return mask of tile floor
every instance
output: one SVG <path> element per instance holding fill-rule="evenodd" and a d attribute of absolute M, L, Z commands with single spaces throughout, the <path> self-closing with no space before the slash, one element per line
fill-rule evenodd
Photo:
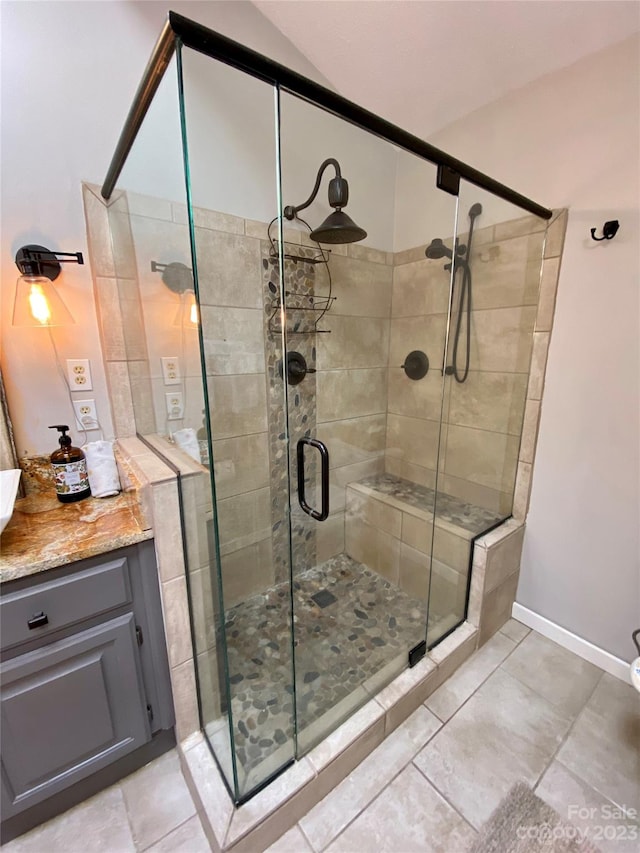
<path fill-rule="evenodd" d="M 384 853 L 431 852 L 466 853 L 478 830 L 515 781 L 524 780 L 563 817 L 586 831 L 603 853 L 638 851 L 640 796 L 640 697 L 633 689 L 512 619 L 343 781 L 270 848 L 268 853 Z M 83 853 L 88 849 L 110 853 L 133 851 L 204 853 L 210 849 L 180 771 L 174 750 L 99 795 L 5 846 L 4 853 Z"/>

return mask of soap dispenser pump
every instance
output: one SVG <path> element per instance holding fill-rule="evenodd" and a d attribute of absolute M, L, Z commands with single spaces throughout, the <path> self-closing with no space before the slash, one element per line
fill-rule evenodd
<path fill-rule="evenodd" d="M 81 500 L 91 495 L 86 461 L 84 452 L 79 448 L 72 446 L 71 438 L 66 434 L 69 429 L 69 425 L 53 425 L 48 428 L 58 430 L 61 434 L 59 439 L 60 449 L 53 452 L 50 457 L 54 474 L 57 497 L 60 502 L 69 503 Z"/>

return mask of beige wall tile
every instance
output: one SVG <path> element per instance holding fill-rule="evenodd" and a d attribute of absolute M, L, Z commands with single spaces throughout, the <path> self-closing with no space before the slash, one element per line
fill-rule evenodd
<path fill-rule="evenodd" d="M 475 370 L 486 371 L 513 372 L 527 373 L 529 369 L 532 339 L 536 310 L 533 306 L 472 311 L 472 328 L 470 361 Z"/>
<path fill-rule="evenodd" d="M 485 486 L 496 491 L 511 492 L 515 478 L 519 441 L 518 437 L 480 430 L 451 425 L 448 431 L 446 454 L 446 473 L 455 477 Z"/>
<path fill-rule="evenodd" d="M 94 276 L 112 278 L 116 276 L 107 208 L 104 201 L 98 198 L 94 192 L 85 184 L 83 184 L 83 200 L 92 269 Z"/>
<path fill-rule="evenodd" d="M 96 304 L 98 311 L 103 351 L 103 357 L 105 361 L 126 360 L 126 353 L 119 298 L 117 280 L 113 278 L 96 277 L 94 291 L 96 298 Z"/>
<path fill-rule="evenodd" d="M 175 481 L 154 486 L 152 491 L 153 511 L 153 528 L 160 580 L 164 582 L 184 576 L 184 561 L 182 549 L 182 533 L 180 527 L 180 510 L 178 502 L 178 491 Z"/>
<path fill-rule="evenodd" d="M 194 218 L 194 223 L 196 228 L 209 229 L 230 234 L 240 235 L 244 235 L 245 231 L 245 223 L 244 219 L 227 213 L 195 207 L 193 210 Z"/>
<path fill-rule="evenodd" d="M 435 471 L 436 465 L 439 434 L 439 424 L 435 421 L 429 421 L 416 418 L 410 418 L 389 413 L 387 420 L 387 452 L 397 456 L 407 461 Z"/>
<path fill-rule="evenodd" d="M 484 591 L 485 595 L 505 581 L 510 575 L 519 571 L 525 527 L 521 526 L 518 530 L 502 541 L 487 549 Z"/>
<path fill-rule="evenodd" d="M 531 487 L 531 483 L 532 465 L 521 461 L 518 464 L 513 503 L 513 516 L 518 520 L 525 520 L 528 511 Z"/>
<path fill-rule="evenodd" d="M 422 245 L 423 246 L 414 247 L 394 253 L 394 266 L 398 266 L 422 260 L 425 258 L 425 252 L 426 246 Z M 435 260 L 434 263 L 438 263 Z"/>
<path fill-rule="evenodd" d="M 248 546 L 271 536 L 271 521 L 270 488 L 264 488 L 254 491 L 250 491 L 217 501 L 218 521 L 218 528 L 220 540 L 220 553 L 224 555 Z"/>
<path fill-rule="evenodd" d="M 226 609 L 271 586 L 274 581 L 274 576 L 271 539 L 265 539 L 253 545 L 228 554 L 221 558 L 224 603 Z"/>
<path fill-rule="evenodd" d="M 330 463 L 332 467 L 336 467 L 366 461 L 384 454 L 386 431 L 386 414 L 376 414 L 368 416 L 318 424 L 316 433 L 318 438 L 325 442 L 330 449 Z"/>
<path fill-rule="evenodd" d="M 534 461 L 537 438 L 540 413 L 540 402 L 535 400 L 528 400 L 526 406 L 519 457 L 522 461 L 532 463 Z"/>
<path fill-rule="evenodd" d="M 429 580 L 431 559 L 429 555 L 417 550 L 402 542 L 400 546 L 399 569 L 399 585 L 402 590 L 412 597 L 425 602 L 429 596 Z"/>
<path fill-rule="evenodd" d="M 245 222 L 245 236 L 267 241 L 267 231 L 268 223 L 254 220 L 247 219 Z M 290 227 L 284 227 L 284 238 L 286 243 L 294 245 L 300 245 L 302 236 L 302 232 L 296 228 Z M 272 226 L 270 233 L 275 242 L 278 238 L 278 227 L 276 222 Z"/>
<path fill-rule="evenodd" d="M 515 572 L 486 595 L 483 601 L 479 629 L 479 641 L 477 645 L 481 646 L 506 623 L 511 616 L 511 612 L 517 589 L 519 573 Z"/>
<path fill-rule="evenodd" d="M 545 258 L 560 256 L 562 254 L 568 218 L 568 213 L 565 208 L 558 213 L 548 226 L 546 234 L 544 254 Z"/>
<path fill-rule="evenodd" d="M 105 368 L 116 438 L 124 438 L 136 435 L 136 429 L 131 388 L 126 362 L 105 361 Z"/>
<path fill-rule="evenodd" d="M 433 555 L 435 559 L 452 568 L 466 577 L 469 566 L 471 545 L 470 537 L 458 536 L 448 530 L 443 529 L 436 523 L 434 530 Z"/>
<path fill-rule="evenodd" d="M 393 413 L 410 417 L 429 419 L 436 421 L 440 419 L 443 395 L 443 384 L 439 367 L 431 363 L 429 372 L 423 379 L 415 381 L 408 378 L 403 369 L 399 365 L 389 368 L 388 385 L 388 411 Z M 452 383 L 446 383 L 445 394 L 449 391 Z"/>
<path fill-rule="evenodd" d="M 399 570 L 400 540 L 362 521 L 351 521 L 348 517 L 345 526 L 345 552 L 354 559 L 382 575 L 393 583 L 398 583 Z"/>
<path fill-rule="evenodd" d="M 263 312 L 259 310 L 240 308 L 201 306 L 201 316 L 207 375 L 226 374 L 265 373 L 263 332 Z"/>
<path fill-rule="evenodd" d="M 436 482 L 436 474 L 435 470 L 423 467 L 407 461 L 401 461 L 402 472 L 401 477 L 410 481 L 429 488 L 435 488 Z"/>
<path fill-rule="evenodd" d="M 133 279 L 137 278 L 136 261 L 136 252 L 132 232 L 130 216 L 127 210 L 119 210 L 116 204 L 108 208 L 109 227 L 111 238 L 115 276 L 124 279 Z"/>
<path fill-rule="evenodd" d="M 482 309 L 537 304 L 544 234 L 540 233 L 485 245 L 474 246 L 471 259 L 474 309 Z"/>
<path fill-rule="evenodd" d="M 386 387 L 387 371 L 383 368 L 369 369 L 325 371 L 316 374 L 317 388 L 317 417 L 319 422 L 337 420 L 384 412 L 386 408 Z"/>
<path fill-rule="evenodd" d="M 539 303 L 535 327 L 537 331 L 548 331 L 552 330 L 560 265 L 560 257 L 545 258 L 543 266 L 541 281 Z"/>
<path fill-rule="evenodd" d="M 267 486 L 269 482 L 269 465 L 268 438 L 266 433 L 243 436 L 228 439 L 213 441 L 213 452 L 217 500 L 221 500 L 232 495 L 255 490 Z"/>
<path fill-rule="evenodd" d="M 495 225 L 494 238 L 497 241 L 505 240 L 531 234 L 538 232 L 544 232 L 547 225 L 547 221 L 539 217 L 532 215 L 509 220 Z"/>
<path fill-rule="evenodd" d="M 364 522 L 374 527 L 382 530 L 399 539 L 401 535 L 402 525 L 402 512 L 382 501 L 351 489 L 347 488 L 347 495 L 346 508 L 348 524 L 356 524 Z"/>
<path fill-rule="evenodd" d="M 203 722 L 210 725 L 221 718 L 222 714 L 220 704 L 220 687 L 219 674 L 221 667 L 217 657 L 217 652 L 214 647 L 210 647 L 196 656 L 196 665 L 202 711 Z"/>
<path fill-rule="evenodd" d="M 178 666 L 171 669 L 170 673 L 176 721 L 176 737 L 179 743 L 190 735 L 198 731 L 200 726 L 197 702 L 196 684 L 193 660 L 188 660 Z"/>
<path fill-rule="evenodd" d="M 520 434 L 524 415 L 527 380 L 526 374 L 504 373 L 485 373 L 471 370 L 464 385 L 454 381 L 450 383 L 450 403 L 448 413 L 448 420 L 450 424 L 516 435 Z"/>
<path fill-rule="evenodd" d="M 403 364 L 408 353 L 414 350 L 421 350 L 425 352 L 431 363 L 436 367 L 441 363 L 444 347 L 446 323 L 446 315 L 428 315 L 402 318 L 394 318 L 391 322 L 391 333 L 389 355 L 389 368 L 399 367 Z"/>
<path fill-rule="evenodd" d="M 118 278 L 118 286 L 124 341 L 128 360 L 144 360 L 148 358 L 146 332 L 142 306 L 137 281 Z"/>
<path fill-rule="evenodd" d="M 389 340 L 389 319 L 366 317 L 350 317 L 334 315 L 332 311 L 330 323 L 331 335 L 317 335 L 317 370 L 323 370 L 347 368 L 387 367 Z"/>
<path fill-rule="evenodd" d="M 535 331 L 533 337 L 533 348 L 527 395 L 529 399 L 541 400 L 543 391 L 550 334 L 547 332 L 541 332 Z"/>
<path fill-rule="evenodd" d="M 373 263 L 386 265 L 387 261 L 387 252 L 379 250 L 375 248 L 366 246 L 360 243 L 350 243 L 348 246 L 348 256 L 353 259 Z"/>
<path fill-rule="evenodd" d="M 401 536 L 402 542 L 415 549 L 425 554 L 430 554 L 433 540 L 433 523 L 431 519 L 419 518 L 407 512 L 402 512 L 402 527 Z"/>
<path fill-rule="evenodd" d="M 161 590 L 167 648 L 170 667 L 174 667 L 193 657 L 193 651 L 191 640 L 190 624 L 186 584 L 184 576 L 161 583 Z"/>
<path fill-rule="evenodd" d="M 391 309 L 392 279 L 392 267 L 332 254 L 329 263 L 331 272 L 332 294 L 336 299 L 331 311 L 341 315 L 379 317 L 389 317 Z M 316 270 L 316 295 L 329 295 L 329 281 L 323 265 L 317 265 Z"/>
<path fill-rule="evenodd" d="M 219 439 L 268 431 L 267 413 L 266 379 L 263 373 L 225 376 L 208 377 L 209 400 L 211 409 L 212 435 L 214 439 Z"/>
<path fill-rule="evenodd" d="M 202 568 L 189 573 L 189 594 L 190 610 L 193 622 L 195 654 L 200 656 L 216 644 L 211 572 L 209 568 Z"/>
<path fill-rule="evenodd" d="M 438 478 L 438 488 L 444 492 L 472 504 L 491 510 L 500 511 L 504 503 L 504 495 L 511 499 L 510 493 L 504 493 L 478 483 L 452 476 L 446 473 Z"/>
<path fill-rule="evenodd" d="M 230 306 L 242 308 L 260 308 L 262 304 L 262 269 L 259 242 L 255 239 L 205 228 L 195 228 L 199 291 L 201 305 L 220 306 Z"/>
<path fill-rule="evenodd" d="M 167 200 L 128 191 L 126 191 L 126 198 L 129 214 L 134 215 L 169 221 L 173 220 L 172 211 L 172 203 Z"/>
<path fill-rule="evenodd" d="M 330 516 L 326 521 L 319 525 L 316 531 L 316 557 L 318 564 L 334 556 L 343 553 L 345 549 L 345 517 L 343 512 L 339 512 Z"/>
<path fill-rule="evenodd" d="M 146 359 L 138 361 L 131 360 L 127 361 L 136 428 L 137 432 L 143 435 L 157 432 L 157 425 L 154 410 L 153 391 L 149 373 L 149 364 Z"/>
<path fill-rule="evenodd" d="M 446 314 L 448 308 L 450 281 L 450 274 L 443 269 L 441 264 L 437 264 L 423 256 L 421 260 L 395 267 L 393 275 L 392 317 L 414 317 L 418 315 L 439 314 Z"/>
<path fill-rule="evenodd" d="M 384 458 L 380 457 L 363 462 L 331 469 L 330 474 L 330 507 L 331 513 L 344 508 L 346 500 L 346 488 L 349 483 L 356 482 L 366 477 L 370 477 L 382 473 L 384 466 Z"/>

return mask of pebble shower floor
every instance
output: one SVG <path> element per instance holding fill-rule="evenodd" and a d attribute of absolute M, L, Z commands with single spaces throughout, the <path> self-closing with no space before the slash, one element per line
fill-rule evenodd
<path fill-rule="evenodd" d="M 425 603 L 411 597 L 375 572 L 342 553 L 297 576 L 294 585 L 297 714 L 298 731 L 302 732 L 352 694 L 400 655 L 404 655 L 425 637 Z M 291 677 L 290 620 L 290 593 L 288 584 L 279 584 L 265 593 L 251 598 L 227 611 L 226 629 L 234 736 L 239 775 L 246 777 L 266 760 L 277 758 L 276 753 L 293 739 L 293 686 Z M 438 617 L 430 614 L 430 623 Z"/>

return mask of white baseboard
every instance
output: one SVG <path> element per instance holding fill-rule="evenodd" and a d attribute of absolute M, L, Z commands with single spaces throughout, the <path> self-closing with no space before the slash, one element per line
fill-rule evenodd
<path fill-rule="evenodd" d="M 573 633 L 531 610 L 515 602 L 513 606 L 512 617 L 582 658 L 599 667 L 613 676 L 630 684 L 630 664 Z"/>

